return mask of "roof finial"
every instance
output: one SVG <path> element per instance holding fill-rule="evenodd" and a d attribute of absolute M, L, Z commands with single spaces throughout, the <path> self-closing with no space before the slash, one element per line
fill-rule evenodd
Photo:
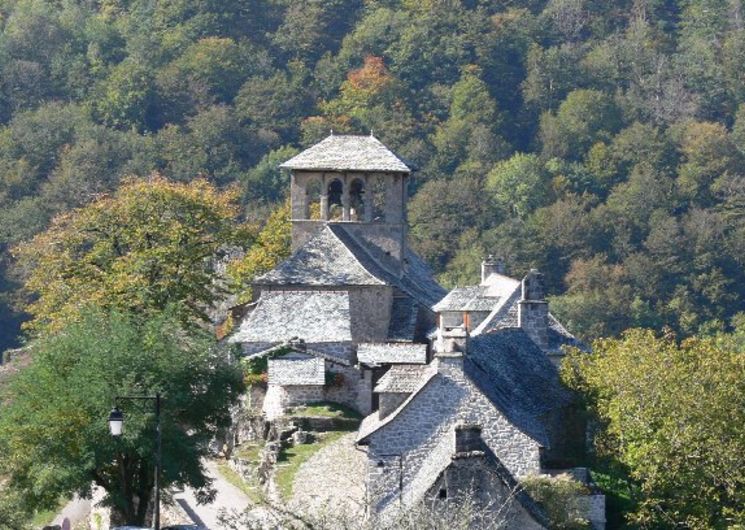
<path fill-rule="evenodd" d="M 330 135 L 333 136 L 334 134 L 333 129 L 330 129 Z"/>

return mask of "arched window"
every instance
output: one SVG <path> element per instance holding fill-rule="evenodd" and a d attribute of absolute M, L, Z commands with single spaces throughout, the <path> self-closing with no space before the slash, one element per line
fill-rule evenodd
<path fill-rule="evenodd" d="M 328 206 L 329 210 L 328 217 L 329 220 L 341 220 L 343 216 L 343 208 L 342 204 L 343 186 L 342 181 L 335 179 L 328 184 L 327 192 L 328 196 Z"/>
<path fill-rule="evenodd" d="M 367 207 L 371 209 L 370 217 L 373 222 L 385 222 L 386 181 L 384 176 L 380 175 L 374 175 L 368 182 L 368 188 L 366 193 Z"/>
<path fill-rule="evenodd" d="M 354 179 L 351 184 L 350 189 L 350 221 L 361 221 L 365 220 L 365 210 L 366 206 L 365 199 L 365 183 L 360 179 Z"/>
<path fill-rule="evenodd" d="M 306 207 L 305 218 L 308 219 L 317 220 L 321 218 L 321 196 L 322 186 L 320 180 L 314 179 L 307 183 L 306 188 Z"/>

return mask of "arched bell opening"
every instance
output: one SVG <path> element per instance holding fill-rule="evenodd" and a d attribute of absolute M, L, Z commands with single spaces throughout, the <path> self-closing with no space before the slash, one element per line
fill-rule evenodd
<path fill-rule="evenodd" d="M 314 179 L 307 183 L 305 191 L 305 219 L 317 220 L 321 219 L 322 205 L 322 185 L 320 180 Z"/>
<path fill-rule="evenodd" d="M 343 216 L 343 206 L 342 202 L 343 190 L 343 185 L 341 181 L 337 179 L 333 179 L 327 186 L 328 208 L 328 214 L 327 219 L 332 220 L 342 220 Z"/>
<path fill-rule="evenodd" d="M 365 182 L 361 179 L 354 179 L 350 186 L 350 221 L 360 221 L 367 220 L 366 215 L 367 211 L 365 197 Z"/>

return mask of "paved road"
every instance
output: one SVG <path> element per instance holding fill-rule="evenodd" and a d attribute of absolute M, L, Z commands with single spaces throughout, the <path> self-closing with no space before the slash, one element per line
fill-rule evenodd
<path fill-rule="evenodd" d="M 218 471 L 216 463 L 212 461 L 206 461 L 207 474 L 214 478 L 213 487 L 218 491 L 214 503 L 201 505 L 197 503 L 193 490 L 189 489 L 174 496 L 175 500 L 188 515 L 194 524 L 197 524 L 208 530 L 222 530 L 219 521 L 219 514 L 223 511 L 234 511 L 241 512 L 251 505 L 250 500 L 242 491 L 225 480 Z"/>
<path fill-rule="evenodd" d="M 76 525 L 84 521 L 90 513 L 91 509 L 91 500 L 81 499 L 76 497 L 67 504 L 51 523 L 53 525 L 59 525 L 61 526 L 65 518 L 69 519 L 71 524 L 71 528 L 75 528 Z"/>

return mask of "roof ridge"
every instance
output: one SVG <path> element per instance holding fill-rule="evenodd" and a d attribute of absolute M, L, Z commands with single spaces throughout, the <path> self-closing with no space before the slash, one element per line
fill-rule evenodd
<path fill-rule="evenodd" d="M 345 232 L 357 245 L 364 252 L 377 263 L 379 263 L 374 257 L 369 254 L 361 243 L 348 231 L 339 225 L 335 224 L 326 224 L 324 229 L 328 228 L 334 236 L 359 266 L 369 274 L 379 280 L 383 284 L 387 284 L 386 280 L 382 279 L 362 263 L 358 257 L 338 235 L 334 229 L 337 227 Z"/>

